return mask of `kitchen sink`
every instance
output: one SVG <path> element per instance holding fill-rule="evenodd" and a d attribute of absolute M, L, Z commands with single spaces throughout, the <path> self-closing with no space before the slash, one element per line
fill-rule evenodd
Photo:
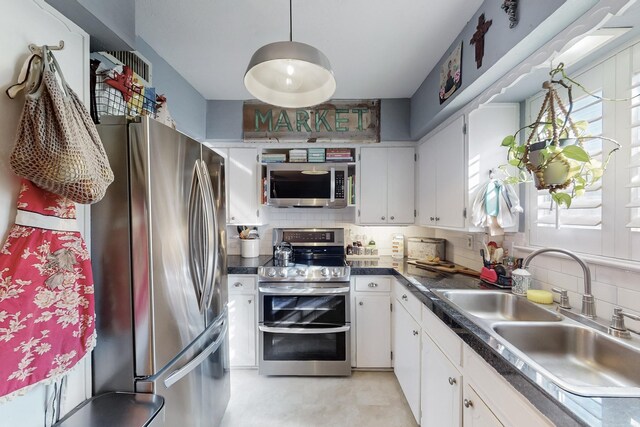
<path fill-rule="evenodd" d="M 560 387 L 576 394 L 587 396 L 615 396 L 640 397 L 640 371 L 638 367 L 640 360 L 640 349 L 632 345 L 590 328 L 572 323 L 530 323 L 495 323 L 492 328 L 494 332 L 516 350 L 528 364 L 548 373 L 552 380 Z"/>
<path fill-rule="evenodd" d="M 562 317 L 555 313 L 540 307 L 524 298 L 508 293 L 500 291 L 476 290 L 434 290 L 435 293 L 465 313 L 485 321 L 534 321 L 553 322 L 562 320 Z"/>

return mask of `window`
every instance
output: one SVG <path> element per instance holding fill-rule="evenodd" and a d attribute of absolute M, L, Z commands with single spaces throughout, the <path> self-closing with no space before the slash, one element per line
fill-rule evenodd
<path fill-rule="evenodd" d="M 531 185 L 527 185 L 527 229 L 530 244 L 541 246 L 557 246 L 585 253 L 629 259 L 640 260 L 640 96 L 632 98 L 640 93 L 640 44 L 636 44 L 575 76 L 576 80 L 591 92 L 605 99 L 594 98 L 574 86 L 574 109 L 572 115 L 574 121 L 586 120 L 589 124 L 587 134 L 615 139 L 623 146 L 612 158 L 602 180 L 596 186 L 589 188 L 584 196 L 574 199 L 570 209 L 560 208 L 551 203 L 551 198 L 547 191 L 538 191 Z M 592 139 L 584 142 L 585 150 L 600 160 L 615 146 L 605 139 Z M 544 96 L 541 92 L 526 101 L 526 115 L 528 122 L 535 120 Z M 606 99 L 627 99 L 623 101 L 607 101 Z"/>

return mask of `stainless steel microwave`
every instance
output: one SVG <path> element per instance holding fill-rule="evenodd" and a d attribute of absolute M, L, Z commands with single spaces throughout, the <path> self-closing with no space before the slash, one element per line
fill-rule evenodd
<path fill-rule="evenodd" d="M 302 163 L 298 164 L 292 163 L 267 164 L 267 204 L 272 206 L 285 207 L 319 207 L 342 208 L 347 206 L 347 188 L 348 166 L 344 164 L 328 163 Z"/>

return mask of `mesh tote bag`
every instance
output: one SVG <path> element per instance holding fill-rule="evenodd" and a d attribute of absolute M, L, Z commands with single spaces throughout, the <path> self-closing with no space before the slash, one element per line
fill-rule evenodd
<path fill-rule="evenodd" d="M 94 124 L 88 112 L 78 97 L 65 81 L 63 74 L 53 54 L 44 46 L 42 52 L 42 76 L 40 82 L 33 91 L 25 95 L 25 103 L 18 129 L 15 146 L 10 157 L 10 165 L 16 174 L 30 180 L 42 188 L 81 204 L 90 204 L 99 201 L 104 195 L 107 187 L 114 179 L 107 157 Z"/>

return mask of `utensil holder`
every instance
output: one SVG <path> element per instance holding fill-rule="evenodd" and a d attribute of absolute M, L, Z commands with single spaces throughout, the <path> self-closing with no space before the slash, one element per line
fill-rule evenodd
<path fill-rule="evenodd" d="M 241 257 L 246 258 L 254 258 L 259 256 L 260 248 L 260 239 L 241 239 Z"/>

